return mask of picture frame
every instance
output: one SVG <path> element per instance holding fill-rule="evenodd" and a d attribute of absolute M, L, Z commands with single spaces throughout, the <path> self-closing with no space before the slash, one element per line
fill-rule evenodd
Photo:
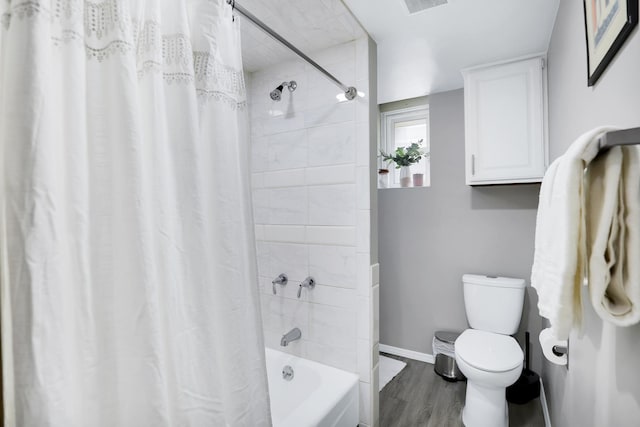
<path fill-rule="evenodd" d="M 588 84 L 589 88 L 595 84 L 621 47 L 638 22 L 638 0 L 583 0 L 587 54 Z"/>

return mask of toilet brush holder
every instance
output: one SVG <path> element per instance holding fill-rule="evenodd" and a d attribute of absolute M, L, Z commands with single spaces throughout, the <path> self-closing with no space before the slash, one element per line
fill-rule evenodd
<path fill-rule="evenodd" d="M 540 396 L 540 378 L 538 374 L 529 369 L 530 350 L 529 347 L 529 332 L 525 332 L 525 367 L 517 381 L 506 389 L 506 398 L 508 402 L 519 404 L 525 404 Z"/>

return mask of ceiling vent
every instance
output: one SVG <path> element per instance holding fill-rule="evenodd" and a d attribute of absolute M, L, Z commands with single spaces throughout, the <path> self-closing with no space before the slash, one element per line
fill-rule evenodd
<path fill-rule="evenodd" d="M 445 4 L 449 1 L 447 0 L 404 0 L 410 14 L 414 14 L 430 8 Z"/>

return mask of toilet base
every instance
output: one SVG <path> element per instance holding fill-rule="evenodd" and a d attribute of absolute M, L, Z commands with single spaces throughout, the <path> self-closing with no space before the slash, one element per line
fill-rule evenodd
<path fill-rule="evenodd" d="M 475 384 L 471 381 L 467 381 L 465 404 L 462 411 L 462 420 L 465 427 L 508 427 L 508 408 L 506 398 L 506 388 L 491 388 L 485 387 Z"/>

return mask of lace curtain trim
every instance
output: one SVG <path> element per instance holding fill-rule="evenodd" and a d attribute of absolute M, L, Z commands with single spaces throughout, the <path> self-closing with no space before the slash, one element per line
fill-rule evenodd
<path fill-rule="evenodd" d="M 100 62 L 113 55 L 119 54 L 124 55 L 135 54 L 139 79 L 149 73 L 160 74 L 168 84 L 194 84 L 198 97 L 204 100 L 222 101 L 234 108 L 244 108 L 246 104 L 246 92 L 243 71 L 225 65 L 209 52 L 193 51 L 190 37 L 184 33 L 162 34 L 159 22 L 152 21 L 139 22 L 130 18 L 121 7 L 120 0 L 107 0 L 101 3 L 95 3 L 84 0 L 24 0 L 15 2 L 9 1 L 8 11 L 1 16 L 1 23 L 5 30 L 9 29 L 13 19 L 30 19 L 40 17 L 48 17 L 52 24 L 52 41 L 57 45 L 75 43 L 83 45 L 88 60 L 96 60 Z"/>

